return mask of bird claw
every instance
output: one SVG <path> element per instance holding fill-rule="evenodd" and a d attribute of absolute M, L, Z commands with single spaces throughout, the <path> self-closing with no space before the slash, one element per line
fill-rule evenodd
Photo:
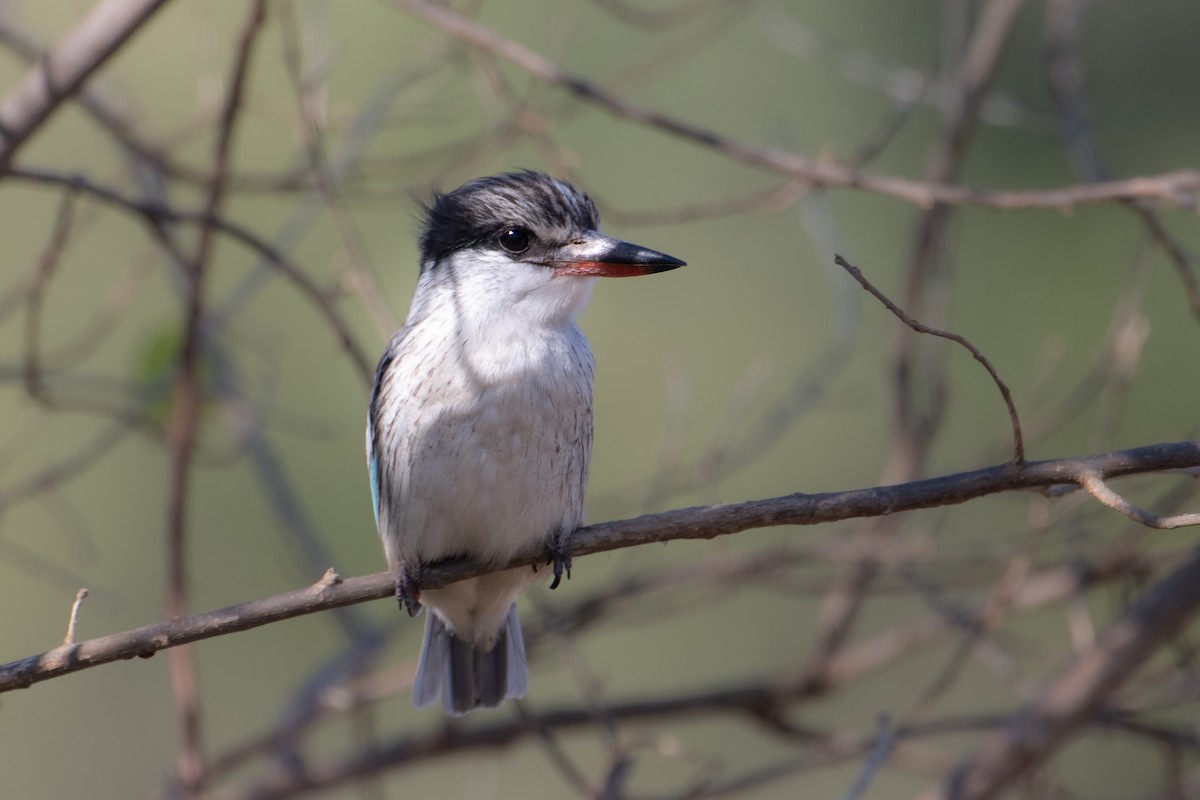
<path fill-rule="evenodd" d="M 560 584 L 564 573 L 569 581 L 571 574 L 572 559 L 569 545 L 564 537 L 547 546 L 547 563 L 553 565 L 553 579 L 550 585 L 551 590 L 556 589 Z"/>
<path fill-rule="evenodd" d="M 409 617 L 415 617 L 421 611 L 420 590 L 413 577 L 405 566 L 401 565 L 397 571 L 395 583 L 395 594 L 400 607 L 407 611 Z"/>

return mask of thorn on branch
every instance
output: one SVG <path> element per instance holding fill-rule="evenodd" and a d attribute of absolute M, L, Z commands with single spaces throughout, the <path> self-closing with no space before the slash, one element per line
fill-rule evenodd
<path fill-rule="evenodd" d="M 342 583 L 342 578 L 333 567 L 329 567 L 318 581 L 315 586 L 322 591 Z"/>
<path fill-rule="evenodd" d="M 70 646 L 76 644 L 76 636 L 78 616 L 83 600 L 88 596 L 89 592 L 87 588 L 80 588 L 77 593 L 70 612 L 67 630 L 63 642 L 63 646 Z"/>
<path fill-rule="evenodd" d="M 1012 429 L 1013 443 L 1013 455 L 1009 464 L 1019 467 L 1025 463 L 1023 435 L 1017 411 L 1009 389 L 987 357 L 966 339 L 960 335 L 929 326 L 911 317 L 871 283 L 858 268 L 839 254 L 835 256 L 835 263 L 843 268 L 865 289 L 906 325 L 917 332 L 954 341 L 969 351 L 976 360 L 985 368 L 1000 392 L 1007 409 Z"/>

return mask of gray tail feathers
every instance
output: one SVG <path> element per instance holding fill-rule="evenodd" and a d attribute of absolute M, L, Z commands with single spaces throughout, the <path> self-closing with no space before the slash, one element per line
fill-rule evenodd
<path fill-rule="evenodd" d="M 416 708 L 434 704 L 440 693 L 446 714 L 458 716 L 477 708 L 498 706 L 504 699 L 524 697 L 527 688 L 528 670 L 519 619 L 514 603 L 491 651 L 485 651 L 475 648 L 452 633 L 432 610 L 428 613 L 423 642 L 414 683 L 413 701 Z"/>

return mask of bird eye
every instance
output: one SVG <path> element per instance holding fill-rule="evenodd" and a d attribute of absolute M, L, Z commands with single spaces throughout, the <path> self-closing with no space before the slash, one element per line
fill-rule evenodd
<path fill-rule="evenodd" d="M 498 241 L 501 247 L 510 253 L 517 254 L 521 253 L 528 249 L 532 237 L 529 231 L 519 227 L 505 228 L 498 236 Z"/>

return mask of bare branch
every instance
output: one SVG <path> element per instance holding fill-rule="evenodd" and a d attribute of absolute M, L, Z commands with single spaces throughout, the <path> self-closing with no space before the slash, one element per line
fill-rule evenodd
<path fill-rule="evenodd" d="M 579 556 L 655 542 L 691 539 L 709 539 L 753 529 L 787 525 L 811 525 L 854 518 L 881 516 L 912 510 L 957 504 L 1000 492 L 1040 488 L 1075 482 L 1081 470 L 1089 469 L 1108 478 L 1134 474 L 1200 466 L 1200 442 L 1174 442 L 1079 458 L 1002 465 L 898 485 L 820 494 L 795 494 L 760 500 L 687 508 L 583 527 L 571 536 L 572 553 Z M 394 577 L 387 572 L 342 580 L 328 576 L 313 586 L 203 614 L 190 615 L 66 647 L 0 666 L 0 692 L 27 687 L 34 683 L 120 659 L 153 656 L 157 651 L 208 638 L 250 629 L 286 619 L 394 595 Z M 435 588 L 497 570 L 462 560 L 431 565 L 421 570 L 421 588 Z M 542 564 L 546 554 L 537 550 L 522 555 L 500 569 Z"/>
<path fill-rule="evenodd" d="M 817 186 L 859 189 L 897 198 L 925 208 L 938 204 L 966 204 L 998 209 L 1041 208 L 1064 210 L 1076 205 L 1128 199 L 1147 199 L 1194 209 L 1200 206 L 1200 170 L 1183 170 L 1123 180 L 1042 190 L 987 191 L 954 184 L 922 182 L 904 178 L 863 172 L 828 159 L 812 160 L 793 153 L 743 143 L 660 112 L 628 103 L 609 91 L 564 70 L 542 56 L 480 24 L 443 7 L 418 0 L 386 0 L 390 5 L 420 18 L 478 50 L 509 61 L 540 80 L 555 85 L 618 116 L 651 127 L 711 149 L 731 159 Z"/>
<path fill-rule="evenodd" d="M 1077 173 L 1090 182 L 1111 179 L 1111 174 L 1101 161 L 1084 100 L 1083 85 L 1083 71 L 1078 52 L 1078 33 L 1080 18 L 1087 5 L 1081 0 L 1053 0 L 1046 4 L 1044 31 L 1046 75 L 1069 154 Z M 1152 208 L 1143 202 L 1127 199 L 1125 203 L 1138 217 L 1152 238 L 1160 246 L 1177 273 L 1184 289 L 1184 297 L 1194 318 L 1200 321 L 1200 287 L 1192 268 L 1192 261 Z"/>
<path fill-rule="evenodd" d="M 1081 487 L 1101 503 L 1148 527 L 1159 529 L 1172 529 L 1183 527 L 1200 525 L 1200 513 L 1188 513 L 1169 516 L 1161 516 L 1145 510 L 1131 503 L 1119 494 L 1111 489 L 1099 473 L 1086 468 L 1081 469 L 1077 479 Z"/>
<path fill-rule="evenodd" d="M 1011 464 L 1020 465 L 1025 458 L 1022 430 L 1011 392 L 989 360 L 973 345 L 960 335 L 928 326 L 914 319 L 897 306 L 885 295 L 866 279 L 859 269 L 850 263 L 840 255 L 835 255 L 835 262 L 849 272 L 862 287 L 882 303 L 890 311 L 909 327 L 918 332 L 954 341 L 969 351 L 976 360 L 985 368 L 1000 392 L 1009 414 L 1013 440 L 1013 453 Z"/>
<path fill-rule="evenodd" d="M 358 344 L 345 321 L 340 316 L 328 294 L 277 249 L 250 230 L 221 216 L 199 212 L 179 210 L 159 204 L 132 199 L 110 188 L 93 183 L 78 175 L 68 175 L 38 170 L 14 169 L 5 177 L 29 182 L 75 190 L 135 215 L 155 232 L 161 223 L 177 223 L 206 226 L 229 237 L 255 253 L 285 277 L 315 306 L 353 363 L 365 385 L 369 385 L 374 369 L 373 363 Z"/>
<path fill-rule="evenodd" d="M 166 595 L 164 605 L 167 618 L 176 618 L 186 613 L 189 594 L 187 551 L 188 517 L 194 453 L 203 399 L 199 363 L 204 334 L 205 294 L 214 239 L 212 221 L 202 224 L 192 258 L 185 264 L 186 296 L 167 435 L 170 456 L 165 549 Z M 255 0 L 241 31 L 218 128 L 204 213 L 206 220 L 214 219 L 225 199 L 234 135 L 241 116 L 241 106 L 253 54 L 266 18 L 266 0 Z M 180 723 L 180 743 L 177 756 L 178 778 L 184 797 L 193 797 L 203 771 L 201 715 L 197 670 L 189 648 L 180 647 L 169 654 L 171 688 Z"/>
<path fill-rule="evenodd" d="M 74 191 L 69 190 L 62 195 L 50 240 L 40 254 L 33 279 L 28 291 L 25 337 L 24 379 L 27 393 L 35 400 L 44 404 L 52 402 L 45 386 L 40 353 L 40 335 L 42 307 L 47 284 L 57 268 L 71 233 L 77 196 Z"/>
<path fill-rule="evenodd" d="M 874 778 L 886 763 L 895 747 L 895 732 L 888 718 L 884 716 L 879 719 L 877 740 L 866 760 L 861 771 L 850 790 L 843 796 L 842 800 L 860 800 L 866 792 Z"/>
<path fill-rule="evenodd" d="M 1106 630 L 1095 646 L 1074 660 L 1040 692 L 1038 697 L 1012 716 L 1005 728 L 984 741 L 960 766 L 940 788 L 924 795 L 922 800 L 980 800 L 997 796 L 1020 776 L 1049 759 L 1064 738 L 1102 708 L 1121 685 L 1164 644 L 1171 641 L 1200 608 L 1200 549 L 1196 549 L 1188 561 L 1144 594 L 1126 613 Z"/>
<path fill-rule="evenodd" d="M 156 12 L 166 4 L 166 0 L 100 0 L 79 24 L 53 44 L 45 56 L 0 103 L 0 174 L 5 172 L 17 150 L 57 108 L 64 100 L 74 94 L 93 72 L 101 66 Z"/>

